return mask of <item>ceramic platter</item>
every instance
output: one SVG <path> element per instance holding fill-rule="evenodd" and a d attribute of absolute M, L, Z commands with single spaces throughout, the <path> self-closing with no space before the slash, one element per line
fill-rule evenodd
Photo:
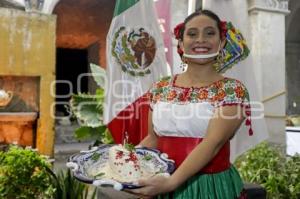
<path fill-rule="evenodd" d="M 90 184 L 94 184 L 96 186 L 112 186 L 115 190 L 130 189 L 134 189 L 140 187 L 132 182 L 122 182 L 104 177 L 93 174 L 96 172 L 91 172 L 103 167 L 107 164 L 108 160 L 108 152 L 110 147 L 115 145 L 102 145 L 98 147 L 94 147 L 92 150 L 86 151 L 81 151 L 80 153 L 72 155 L 69 159 L 67 165 L 72 171 L 75 178 L 82 182 Z M 168 159 L 167 154 L 159 152 L 158 150 L 141 147 L 135 149 L 138 156 L 141 156 L 141 159 L 145 159 L 147 161 L 143 161 L 144 166 L 154 169 L 156 174 L 165 174 L 163 175 L 171 174 L 175 169 L 175 165 L 173 160 Z"/>

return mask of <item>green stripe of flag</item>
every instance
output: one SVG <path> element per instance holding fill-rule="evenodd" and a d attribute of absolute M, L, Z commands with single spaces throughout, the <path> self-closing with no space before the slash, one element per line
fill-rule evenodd
<path fill-rule="evenodd" d="M 115 18 L 118 14 L 119 15 L 126 10 L 131 7 L 135 4 L 139 2 L 139 0 L 117 0 L 116 3 L 114 11 L 114 16 Z"/>

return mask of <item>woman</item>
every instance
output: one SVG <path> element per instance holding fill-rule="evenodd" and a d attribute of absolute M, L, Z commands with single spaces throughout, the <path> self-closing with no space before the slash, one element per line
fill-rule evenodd
<path fill-rule="evenodd" d="M 222 76 L 218 70 L 222 56 L 219 52 L 224 48 L 226 41 L 224 25 L 214 13 L 207 10 L 203 10 L 194 13 L 187 17 L 183 24 L 175 34 L 179 41 L 179 53 L 183 53 L 182 59 L 188 66 L 185 72 L 170 78 L 164 78 L 155 84 L 150 91 L 152 111 L 149 118 L 149 135 L 139 144 L 146 147 L 155 148 L 168 154 L 170 159 L 174 159 L 177 169 L 169 178 L 159 175 L 139 182 L 143 187 L 132 191 L 136 194 L 149 197 L 158 195 L 159 198 L 206 199 L 231 199 L 244 197 L 242 181 L 237 171 L 229 162 L 230 148 L 230 140 L 244 120 L 249 114 L 249 102 L 247 89 L 240 81 Z M 250 124 L 249 117 L 246 124 Z"/>

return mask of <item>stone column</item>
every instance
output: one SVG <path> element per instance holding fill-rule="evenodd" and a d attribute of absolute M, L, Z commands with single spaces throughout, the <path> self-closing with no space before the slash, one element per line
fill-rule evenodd
<path fill-rule="evenodd" d="M 255 74 L 258 80 L 259 94 L 263 100 L 265 111 L 265 115 L 271 142 L 283 144 L 285 143 L 285 100 L 286 96 L 285 75 L 285 16 L 289 13 L 288 8 L 288 0 L 248 0 L 248 8 L 250 23 L 250 29 L 251 41 L 250 46 L 252 50 L 253 60 L 253 66 L 255 69 Z"/>

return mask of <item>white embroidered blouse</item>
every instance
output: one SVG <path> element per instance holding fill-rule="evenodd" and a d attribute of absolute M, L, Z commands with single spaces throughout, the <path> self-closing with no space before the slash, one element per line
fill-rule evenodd
<path fill-rule="evenodd" d="M 206 133 L 209 121 L 213 115 L 215 109 L 220 106 L 237 105 L 244 110 L 243 112 L 246 118 L 245 123 L 249 127 L 249 134 L 252 134 L 250 115 L 251 117 L 249 95 L 247 89 L 240 81 L 226 77 L 207 86 L 201 87 L 192 87 L 188 88 L 176 86 L 175 82 L 177 76 L 174 77 L 166 77 L 155 83 L 149 92 L 150 96 L 150 105 L 153 111 L 152 118 L 154 130 L 158 136 L 192 137 L 193 138 L 203 138 Z"/>

